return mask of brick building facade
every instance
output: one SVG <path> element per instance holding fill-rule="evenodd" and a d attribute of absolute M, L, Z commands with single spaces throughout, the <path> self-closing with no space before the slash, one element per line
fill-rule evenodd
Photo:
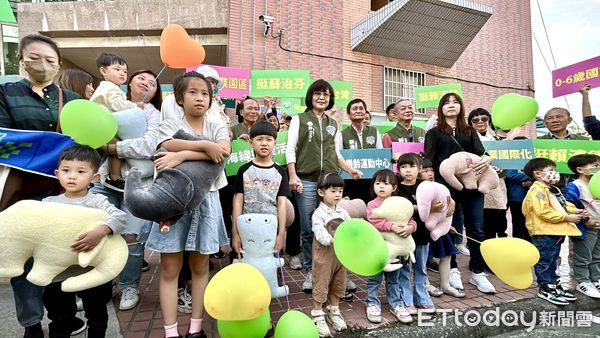
<path fill-rule="evenodd" d="M 384 66 L 425 73 L 425 85 L 432 85 L 453 82 L 457 80 L 436 77 L 431 74 L 477 82 L 482 82 L 505 87 L 523 88 L 523 90 L 505 89 L 461 81 L 467 111 L 476 107 L 490 108 L 496 96 L 510 92 L 533 96 L 533 92 L 525 89 L 529 86 L 534 87 L 530 12 L 529 1 L 477 0 L 475 2 L 492 6 L 493 14 L 455 64 L 450 68 L 351 51 L 350 30 L 353 25 L 371 13 L 371 2 L 362 0 L 309 0 L 301 1 L 271 0 L 261 1 L 231 0 L 229 6 L 228 51 L 228 66 L 257 69 L 309 69 L 312 77 L 353 82 L 353 96 L 363 98 L 372 110 L 381 112 L 384 108 L 383 96 Z M 287 52 L 280 48 L 278 39 L 263 36 L 264 25 L 256 18 L 265 12 L 274 17 L 273 34 L 279 29 L 286 30 L 281 43 L 283 47 L 296 52 Z M 326 56 L 320 57 L 302 54 L 306 52 Z"/>

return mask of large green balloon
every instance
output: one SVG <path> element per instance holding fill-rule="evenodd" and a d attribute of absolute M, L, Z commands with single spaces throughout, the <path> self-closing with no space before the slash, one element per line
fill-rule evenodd
<path fill-rule="evenodd" d="M 535 118 L 539 108 L 537 103 L 534 98 L 528 96 L 524 96 L 512 93 L 500 95 L 495 101 L 492 107 L 492 121 L 495 126 L 500 129 L 507 130 L 521 126 Z"/>
<path fill-rule="evenodd" d="M 589 182 L 589 188 L 592 195 L 594 199 L 599 200 L 600 200 L 600 172 L 596 172 L 592 177 Z"/>
<path fill-rule="evenodd" d="M 337 257 L 344 267 L 356 274 L 364 276 L 371 276 L 380 273 L 386 264 L 388 259 L 388 254 L 387 247 L 381 235 L 372 224 L 362 219 L 351 219 L 343 222 L 338 228 L 335 233 L 334 240 L 334 250 Z"/>
<path fill-rule="evenodd" d="M 116 135 L 118 127 L 117 122 L 112 113 L 93 102 L 81 99 L 76 99 L 65 104 L 60 114 L 60 123 L 63 134 L 71 136 L 77 143 L 87 145 L 93 148 L 98 148 L 111 140 Z"/>
<path fill-rule="evenodd" d="M 237 321 L 217 320 L 217 327 L 219 334 L 222 338 L 263 338 L 269 329 L 270 317 L 269 309 L 267 308 L 260 316 L 254 319 Z"/>
<path fill-rule="evenodd" d="M 311 319 L 307 315 L 302 312 L 291 310 L 282 315 L 276 326 L 274 334 L 274 338 L 318 338 L 319 336 L 316 327 Z"/>

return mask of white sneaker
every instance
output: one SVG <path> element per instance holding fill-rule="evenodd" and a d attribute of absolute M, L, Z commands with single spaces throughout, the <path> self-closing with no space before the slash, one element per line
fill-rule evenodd
<path fill-rule="evenodd" d="M 460 290 L 464 289 L 463 284 L 461 278 L 461 274 L 458 268 L 452 268 L 450 269 L 449 278 L 449 282 L 450 286 L 456 289 L 460 289 Z"/>
<path fill-rule="evenodd" d="M 302 288 L 305 293 L 311 293 L 313 288 L 312 277 L 312 273 L 313 272 L 309 271 L 306 276 L 305 279 L 304 284 L 303 282 Z"/>
<path fill-rule="evenodd" d="M 479 291 L 483 293 L 491 294 L 496 293 L 495 287 L 491 284 L 487 278 L 487 273 L 483 272 L 477 274 L 475 273 L 471 273 L 471 276 L 469 282 L 478 288 Z"/>
<path fill-rule="evenodd" d="M 339 332 L 347 329 L 347 325 L 339 309 L 339 306 L 334 306 L 331 305 L 327 306 L 327 310 L 326 320 L 331 324 L 335 331 Z"/>
<path fill-rule="evenodd" d="M 293 256 L 290 258 L 289 265 L 292 270 L 298 270 L 302 269 L 302 263 L 300 259 L 299 255 L 295 255 L 297 256 Z"/>
<path fill-rule="evenodd" d="M 316 327 L 319 335 L 319 337 L 332 337 L 332 335 L 325 319 L 325 313 L 321 310 L 312 310 L 311 313 L 312 319 L 315 324 Z"/>
<path fill-rule="evenodd" d="M 457 244 L 456 247 L 460 253 L 466 256 L 470 256 L 470 252 L 468 248 L 463 244 Z"/>
<path fill-rule="evenodd" d="M 368 320 L 373 323 L 381 323 L 382 319 L 381 314 L 381 310 L 378 306 L 371 304 L 369 304 L 366 309 L 366 313 L 367 317 Z"/>
<path fill-rule="evenodd" d="M 390 310 L 393 315 L 402 323 L 407 324 L 412 322 L 413 320 L 412 316 L 410 314 L 406 308 L 402 306 L 398 306 L 398 307 L 393 308 Z"/>
<path fill-rule="evenodd" d="M 592 282 L 584 282 L 578 284 L 575 289 L 580 292 L 589 297 L 594 298 L 599 298 L 600 300 L 600 292 Z"/>
<path fill-rule="evenodd" d="M 119 306 L 119 310 L 129 310 L 133 308 L 138 304 L 139 300 L 139 292 L 137 289 L 133 288 L 129 287 L 131 288 L 127 288 L 122 291 L 121 298 Z"/>
<path fill-rule="evenodd" d="M 347 277 L 346 284 L 346 291 L 351 292 L 355 292 L 357 290 L 357 286 L 356 285 L 353 281 L 348 278 Z"/>
<path fill-rule="evenodd" d="M 179 288 L 178 291 L 178 299 L 177 310 L 178 312 L 188 314 L 192 312 L 191 306 L 192 302 L 192 298 L 190 290 L 188 285 L 187 285 L 183 288 Z"/>

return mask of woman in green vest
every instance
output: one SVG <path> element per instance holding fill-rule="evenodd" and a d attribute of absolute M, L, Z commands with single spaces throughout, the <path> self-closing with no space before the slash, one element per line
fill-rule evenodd
<path fill-rule="evenodd" d="M 316 206 L 317 198 L 317 180 L 322 173 L 337 171 L 338 167 L 345 171 L 356 180 L 362 178 L 362 172 L 349 166 L 338 151 L 342 148 L 342 141 L 337 122 L 324 112 L 334 107 L 334 92 L 332 86 L 324 80 L 320 79 L 311 84 L 305 97 L 306 111 L 293 117 L 289 128 L 286 154 L 290 188 L 298 204 L 304 262 L 304 266 L 307 272 L 306 280 L 303 285 L 303 290 L 310 292 L 312 288 L 312 243 L 313 239 L 311 215 Z"/>
<path fill-rule="evenodd" d="M 343 149 L 358 149 L 379 148 L 383 148 L 380 135 L 376 128 L 364 125 L 364 122 L 367 110 L 366 103 L 361 99 L 353 99 L 348 104 L 347 109 L 347 113 L 351 122 L 351 125 L 342 131 L 342 137 Z"/>

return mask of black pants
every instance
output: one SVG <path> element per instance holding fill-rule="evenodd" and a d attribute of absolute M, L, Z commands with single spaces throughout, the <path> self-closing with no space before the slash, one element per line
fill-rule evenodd
<path fill-rule="evenodd" d="M 509 201 L 508 203 L 511 213 L 512 218 L 513 234 L 513 238 L 520 238 L 530 242 L 532 242 L 531 236 L 530 236 L 528 231 L 525 225 L 525 218 L 522 212 L 522 201 Z"/>
<path fill-rule="evenodd" d="M 485 239 L 490 239 L 498 237 L 507 237 L 506 231 L 507 229 L 506 209 L 483 209 L 483 215 L 484 227 Z"/>
<path fill-rule="evenodd" d="M 73 319 L 76 315 L 77 309 L 75 303 L 75 296 L 78 295 L 82 300 L 88 327 L 87 338 L 101 338 L 105 337 L 108 324 L 108 313 L 106 304 L 111 300 L 112 294 L 112 283 L 109 282 L 97 287 L 75 293 L 63 292 L 60 287 L 61 283 L 52 283 L 45 287 L 43 297 L 44 305 L 48 313 L 48 317 L 51 321 L 49 325 L 49 338 L 70 338 L 71 333 L 73 328 L 72 323 Z"/>
<path fill-rule="evenodd" d="M 293 223 L 287 228 L 286 233 L 286 238 L 285 253 L 291 256 L 299 255 L 302 251 L 301 243 L 300 238 L 301 231 L 298 206 L 294 197 L 289 197 L 290 202 L 291 201 L 294 208 L 295 217 Z"/>

